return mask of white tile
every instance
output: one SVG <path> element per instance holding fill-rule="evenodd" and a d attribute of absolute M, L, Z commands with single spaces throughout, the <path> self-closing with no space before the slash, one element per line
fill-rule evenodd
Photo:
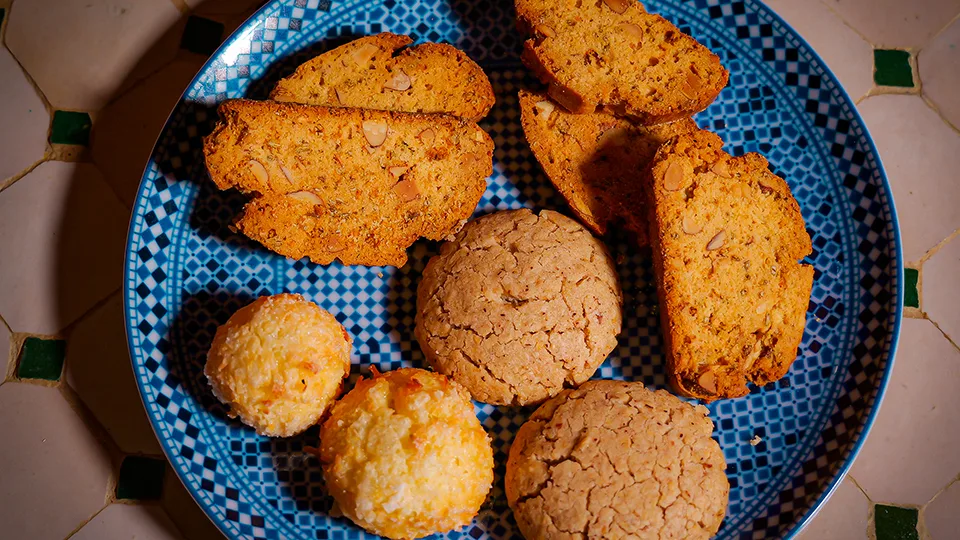
<path fill-rule="evenodd" d="M 960 89 L 960 19 L 958 19 L 919 52 L 918 59 L 918 71 L 922 84 L 923 93 L 936 104 L 941 113 L 948 120 L 956 127 L 960 128 L 960 99 L 957 94 Z"/>
<path fill-rule="evenodd" d="M 128 206 L 132 207 L 145 165 L 168 116 L 189 83 L 203 65 L 204 59 L 195 56 L 184 60 L 178 60 L 140 83 L 99 113 L 92 135 L 92 157 L 107 180 Z"/>
<path fill-rule="evenodd" d="M 124 452 L 160 455 L 162 451 L 149 423 L 137 389 L 128 353 L 124 325 L 122 298 L 118 293 L 99 309 L 80 321 L 68 336 L 65 363 L 65 380 L 76 392 Z"/>
<path fill-rule="evenodd" d="M 165 474 L 163 494 L 161 503 L 170 517 L 176 524 L 187 540 L 220 540 L 225 538 L 219 530 L 210 520 L 182 484 L 175 473 Z"/>
<path fill-rule="evenodd" d="M 0 313 L 15 332 L 55 334 L 121 285 L 123 251 L 129 213 L 110 190 L 93 164 L 46 162 L 0 193 L 0 253 L 4 254 L 0 259 Z"/>
<path fill-rule="evenodd" d="M 851 471 L 872 501 L 891 504 L 921 505 L 930 500 L 960 469 L 960 413 L 960 357 L 960 353 L 936 328 L 930 321 L 922 319 L 904 319 L 894 369 L 876 421 Z"/>
<path fill-rule="evenodd" d="M 19 65 L 6 49 L 0 47 L 0 79 L 3 83 L 0 87 L 0 118 L 4 119 L 0 127 L 0 182 L 19 173 L 43 157 L 47 146 L 47 136 L 50 120 L 44 104 L 35 89 L 25 77 Z"/>
<path fill-rule="evenodd" d="M 111 472 L 111 462 L 106 452 L 67 403 L 57 389 L 23 383 L 8 383 L 0 387 L 0 431 L 3 435 L 0 445 L 0 461 L 3 465 L 0 486 L 0 520 L 4 538 L 63 538 L 83 521 L 96 513 L 105 503 L 108 478 Z"/>
<path fill-rule="evenodd" d="M 943 246 L 928 260 L 924 264 L 922 270 L 922 301 L 921 305 L 930 318 L 937 323 L 944 332 L 956 343 L 960 343 L 960 237 L 954 237 L 950 242 Z"/>
<path fill-rule="evenodd" d="M 873 87 L 873 47 L 846 24 L 832 11 L 818 1 L 799 2 L 795 0 L 765 0 L 765 3 L 779 15 L 810 44 L 824 60 L 846 90 L 856 100 Z"/>
<path fill-rule="evenodd" d="M 932 540 L 949 540 L 957 537 L 957 532 L 960 528 L 960 481 L 954 481 L 947 489 L 942 492 L 921 511 L 922 519 Z"/>
<path fill-rule="evenodd" d="M 115 503 L 104 509 L 95 518 L 85 525 L 73 536 L 70 540 L 179 540 L 183 538 L 162 508 L 155 506 L 134 505 Z"/>
<path fill-rule="evenodd" d="M 819 510 L 815 517 L 802 530 L 797 540 L 816 540 L 832 538 L 841 538 L 847 540 L 858 540 L 867 538 L 869 507 L 869 502 L 862 492 L 849 478 L 845 478 L 830 497 Z"/>
<path fill-rule="evenodd" d="M 823 0 L 872 43 L 879 47 L 917 48 L 925 45 L 935 33 L 960 12 L 960 0 Z"/>
<path fill-rule="evenodd" d="M 905 261 L 915 262 L 960 226 L 960 182 L 953 181 L 960 169 L 960 135 L 949 127 L 918 95 L 879 95 L 867 98 L 858 107 L 878 148 L 892 187 L 901 229 Z"/>
<path fill-rule="evenodd" d="M 179 20 L 180 13 L 170 0 L 18 0 L 11 8 L 4 41 L 55 108 L 97 111 L 126 83 L 158 68 L 173 59 L 177 51 L 176 36 L 165 32 Z"/>

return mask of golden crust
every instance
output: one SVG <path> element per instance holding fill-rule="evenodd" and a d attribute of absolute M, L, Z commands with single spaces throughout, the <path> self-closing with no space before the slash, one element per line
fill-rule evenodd
<path fill-rule="evenodd" d="M 505 488 L 508 502 L 524 537 L 548 540 L 567 538 L 648 538 L 705 540 L 718 531 L 724 515 L 729 493 L 723 453 L 712 437 L 713 425 L 704 406 L 692 406 L 662 390 L 652 392 L 638 382 L 592 380 L 575 390 L 567 390 L 543 404 L 520 429 L 511 447 L 506 468 Z"/>
<path fill-rule="evenodd" d="M 216 397 L 231 408 L 229 413 L 257 430 L 258 434 L 275 437 L 286 437 L 294 435 L 317 423 L 324 415 L 342 389 L 342 383 L 349 373 L 352 340 L 333 315 L 297 294 L 281 294 L 260 298 L 239 310 L 218 330 L 208 353 L 204 372 Z"/>
<path fill-rule="evenodd" d="M 278 82 L 270 96 L 273 100 L 328 106 L 354 107 L 404 112 L 447 113 L 476 121 L 486 116 L 495 102 L 494 92 L 483 70 L 463 52 L 447 44 L 427 43 L 411 46 L 410 36 L 382 33 L 357 39 L 320 55 L 300 65 L 294 73 Z"/>
<path fill-rule="evenodd" d="M 460 385 L 440 374 L 418 369 L 406 368 L 363 379 L 335 405 L 320 434 L 320 455 L 326 485 L 343 514 L 368 531 L 390 538 L 415 538 L 448 531 L 466 525 L 476 515 L 493 482 L 493 453 L 489 438 L 476 417 L 467 392 Z"/>
<path fill-rule="evenodd" d="M 795 359 L 804 328 L 814 272 L 812 267 L 797 262 L 813 250 L 797 203 L 785 181 L 767 170 L 767 161 L 757 153 L 734 158 L 721 150 L 723 141 L 713 133 L 702 131 L 673 138 L 661 147 L 652 163 L 648 180 L 656 210 L 651 215 L 652 242 L 668 368 L 673 385 L 682 394 L 707 400 L 747 395 L 747 381 L 762 385 L 782 377 Z"/>
<path fill-rule="evenodd" d="M 558 106 L 545 94 L 521 90 L 519 96 L 523 129 L 533 153 L 551 181 L 583 224 L 598 235 L 604 235 L 611 226 L 621 225 L 635 235 L 638 246 L 648 246 L 648 207 L 644 198 L 641 173 L 649 164 L 661 143 L 675 135 L 697 130 L 696 122 L 689 118 L 655 126 L 641 126 L 605 113 L 573 114 Z"/>

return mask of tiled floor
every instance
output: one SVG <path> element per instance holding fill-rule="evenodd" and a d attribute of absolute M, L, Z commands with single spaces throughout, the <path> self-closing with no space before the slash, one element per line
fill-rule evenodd
<path fill-rule="evenodd" d="M 5 376 L 0 384 L 0 537 L 35 539 L 216 538 L 220 536 L 166 466 L 137 396 L 127 355 L 120 310 L 120 260 L 127 220 L 142 167 L 167 114 L 184 87 L 222 37 L 242 22 L 258 2 L 247 0 L 0 0 L 0 114 L 0 347 Z M 873 432 L 851 472 L 801 536 L 805 539 L 862 538 L 957 538 L 960 525 L 960 299 L 960 91 L 960 0 L 767 0 L 820 53 L 856 101 L 878 145 L 897 200 L 907 265 L 916 270 L 907 299 L 907 314 L 890 389 Z"/>

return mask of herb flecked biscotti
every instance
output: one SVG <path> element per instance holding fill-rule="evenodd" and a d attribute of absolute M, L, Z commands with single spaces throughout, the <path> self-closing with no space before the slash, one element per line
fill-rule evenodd
<path fill-rule="evenodd" d="M 590 113 L 601 109 L 649 125 L 681 119 L 703 110 L 714 100 L 727 83 L 728 75 L 716 55 L 661 16 L 647 13 L 639 2 L 632 0 L 515 0 L 519 26 L 533 37 L 525 43 L 522 59 L 549 87 L 548 94 L 572 113 Z"/>
<path fill-rule="evenodd" d="M 648 171 L 652 200 L 651 235 L 669 374 L 676 389 L 682 394 L 707 400 L 747 395 L 747 381 L 762 385 L 783 377 L 795 359 L 804 329 L 814 272 L 814 267 L 797 263 L 813 250 L 798 205 L 785 181 L 768 171 L 766 159 L 755 153 L 733 158 L 722 150 L 723 141 L 713 133 L 701 131 L 678 136 L 662 145 Z"/>
<path fill-rule="evenodd" d="M 322 265 L 338 259 L 345 264 L 401 266 L 406 260 L 406 248 L 421 236 L 438 241 L 455 231 L 473 212 L 486 186 L 485 178 L 492 172 L 493 140 L 473 122 L 448 115 L 428 115 L 342 108 L 329 108 L 288 103 L 230 100 L 219 105 L 220 122 L 203 143 L 209 175 L 219 189 L 235 188 L 254 195 L 236 225 L 241 232 L 279 254 L 298 259 L 305 256 Z"/>
<path fill-rule="evenodd" d="M 298 67 L 294 73 L 278 82 L 271 94 L 273 100 L 329 106 L 353 107 L 404 112 L 446 113 L 477 121 L 487 115 L 495 100 L 491 85 L 483 70 L 463 52 L 447 44 L 425 43 L 402 49 L 412 43 L 410 36 L 382 33 L 358 39 L 315 57 Z"/>
<path fill-rule="evenodd" d="M 645 127 L 603 113 L 573 114 L 556 105 L 544 94 L 522 90 L 519 95 L 523 129 L 532 151 L 553 184 L 569 204 L 571 209 L 585 226 L 598 235 L 606 234 L 609 227 L 620 225 L 635 234 L 638 245 L 648 246 L 648 207 L 643 197 L 642 174 L 662 142 L 676 135 L 699 129 L 688 117 L 671 123 Z"/>

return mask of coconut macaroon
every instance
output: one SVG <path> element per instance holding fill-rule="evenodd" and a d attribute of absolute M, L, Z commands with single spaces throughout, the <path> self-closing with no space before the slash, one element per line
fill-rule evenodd
<path fill-rule="evenodd" d="M 321 429 L 319 455 L 327 488 L 343 514 L 368 531 L 393 539 L 417 538 L 465 526 L 476 515 L 493 482 L 493 451 L 488 437 L 476 416 L 467 391 L 457 383 L 440 374 L 419 369 L 406 368 L 381 374 L 376 373 L 372 379 L 362 380 L 336 404 Z"/>
<path fill-rule="evenodd" d="M 297 294 L 280 294 L 260 298 L 236 312 L 227 322 L 218 329 L 209 352 L 204 372 L 216 397 L 230 408 L 230 416 L 237 416 L 259 434 L 274 437 L 289 437 L 301 432 L 320 421 L 341 391 L 343 382 L 350 370 L 351 338 L 333 315 Z"/>

